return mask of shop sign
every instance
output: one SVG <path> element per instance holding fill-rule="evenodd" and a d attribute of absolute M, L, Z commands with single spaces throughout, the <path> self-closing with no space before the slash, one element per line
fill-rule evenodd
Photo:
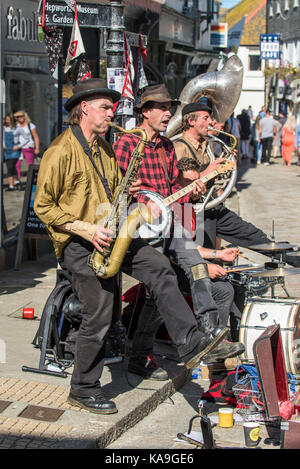
<path fill-rule="evenodd" d="M 36 9 L 38 4 L 30 1 L 1 0 L 1 17 L 4 40 L 3 46 L 5 52 L 11 52 L 32 53 L 36 54 L 45 53 L 45 45 L 39 41 L 37 23 L 38 17 Z"/>
<path fill-rule="evenodd" d="M 96 28 L 97 27 L 110 27 L 111 17 L 111 6 L 92 3 L 94 4 L 83 3 L 85 4 L 76 3 L 79 24 L 80 26 Z M 72 26 L 73 24 L 74 14 L 71 8 L 65 2 L 61 1 L 46 0 L 44 14 L 45 26 Z M 40 19 L 42 19 L 42 9 L 41 7 L 40 15 Z"/>
<path fill-rule="evenodd" d="M 280 35 L 278 34 L 261 34 L 260 37 L 260 59 L 269 60 L 279 60 L 280 58 Z"/>
<path fill-rule="evenodd" d="M 227 23 L 211 23 L 209 26 L 209 43 L 210 47 L 214 47 L 225 48 L 227 47 L 228 32 L 228 27 Z"/>

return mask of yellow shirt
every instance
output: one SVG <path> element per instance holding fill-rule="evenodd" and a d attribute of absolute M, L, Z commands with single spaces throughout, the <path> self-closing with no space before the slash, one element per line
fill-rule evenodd
<path fill-rule="evenodd" d="M 207 144 L 205 140 L 201 142 L 198 141 L 186 134 L 186 132 L 183 132 L 182 138 L 187 141 L 187 142 L 191 147 L 196 155 L 201 165 L 208 164 L 210 163 L 210 159 L 208 155 L 206 150 Z M 193 156 L 187 145 L 185 143 L 178 141 L 173 141 L 177 158 L 179 160 L 184 157 L 193 158 Z"/>
<path fill-rule="evenodd" d="M 34 203 L 34 211 L 45 225 L 54 246 L 56 257 L 60 258 L 62 251 L 73 235 L 62 231 L 56 226 L 77 220 L 96 224 L 107 215 L 108 206 L 100 206 L 101 203 L 109 204 L 109 200 L 101 181 L 87 154 L 83 151 L 82 147 L 70 128 L 58 136 L 44 154 L 40 165 L 37 182 L 37 186 Z M 103 139 L 99 137 L 98 142 L 103 164 L 105 176 L 108 181 L 113 198 L 123 178 L 110 144 Z M 102 171 L 101 164 L 95 147 L 92 148 L 92 155 L 101 173 Z"/>

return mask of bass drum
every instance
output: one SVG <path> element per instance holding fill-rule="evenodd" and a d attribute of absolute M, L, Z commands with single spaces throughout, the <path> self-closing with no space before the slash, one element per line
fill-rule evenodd
<path fill-rule="evenodd" d="M 239 341 L 243 343 L 245 347 L 245 351 L 241 358 L 249 362 L 254 361 L 253 346 L 255 341 L 264 331 L 269 325 L 279 324 L 281 333 L 286 369 L 289 373 L 300 374 L 300 299 L 290 298 L 275 298 L 250 298 L 246 304 L 242 315 L 239 336 Z"/>

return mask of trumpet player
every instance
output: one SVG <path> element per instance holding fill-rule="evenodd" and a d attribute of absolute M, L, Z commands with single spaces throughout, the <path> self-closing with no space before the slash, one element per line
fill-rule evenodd
<path fill-rule="evenodd" d="M 112 243 L 113 233 L 103 226 L 104 211 L 97 210 L 100 204 L 109 204 L 113 199 L 121 183 L 122 177 L 112 148 L 100 135 L 106 132 L 113 117 L 113 106 L 120 98 L 120 93 L 107 88 L 105 80 L 91 79 L 77 83 L 73 89 L 73 95 L 65 102 L 65 107 L 69 114 L 69 128 L 54 140 L 43 156 L 40 166 L 34 203 L 34 210 L 45 225 L 53 244 L 55 253 L 60 265 L 71 273 L 74 288 L 82 307 L 82 319 L 76 343 L 75 357 L 68 403 L 98 414 L 112 414 L 118 411 L 116 404 L 103 395 L 100 381 L 104 364 L 105 338 L 112 319 L 114 296 L 114 277 L 103 279 L 98 277 L 88 263 L 89 255 L 96 249 L 100 252 Z M 196 366 L 202 358 L 218 345 L 219 338 L 207 336 L 198 330 L 197 322 L 180 291 L 177 284 L 175 275 L 168 260 L 141 239 L 133 239 L 124 261 L 127 271 L 135 278 L 145 284 L 153 296 L 182 362 L 189 368 Z M 137 196 L 142 182 L 137 179 L 129 189 L 129 194 Z"/>

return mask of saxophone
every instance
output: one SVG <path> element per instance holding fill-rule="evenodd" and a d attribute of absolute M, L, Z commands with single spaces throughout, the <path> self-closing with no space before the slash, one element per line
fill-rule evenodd
<path fill-rule="evenodd" d="M 151 221 L 151 216 L 147 208 L 144 204 L 139 203 L 137 207 L 129 214 L 120 229 L 116 238 L 109 247 L 103 248 L 103 253 L 95 249 L 89 257 L 88 264 L 94 271 L 97 276 L 105 279 L 116 275 L 120 269 L 122 263 L 131 242 L 136 231 L 143 223 Z M 144 129 L 139 128 L 135 128 L 129 131 L 120 127 L 113 123 L 109 124 L 113 127 L 124 133 L 133 134 L 140 134 L 141 138 L 138 144 L 132 153 L 129 165 L 112 204 L 112 208 L 104 226 L 112 230 L 118 225 L 120 212 L 120 208 L 126 199 L 128 208 L 132 198 L 129 194 L 129 189 L 132 183 L 138 179 L 138 172 L 144 152 L 144 147 L 147 142 L 147 135 Z"/>

